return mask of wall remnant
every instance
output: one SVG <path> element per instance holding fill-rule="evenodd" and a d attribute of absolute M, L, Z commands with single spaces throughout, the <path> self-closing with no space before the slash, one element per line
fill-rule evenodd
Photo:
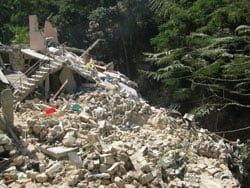
<path fill-rule="evenodd" d="M 51 41 L 56 42 L 54 43 L 58 43 L 58 38 L 57 29 L 53 27 L 51 23 L 49 21 L 45 21 L 44 31 L 45 33 L 45 38 L 51 37 Z"/>
<path fill-rule="evenodd" d="M 30 49 L 38 51 L 45 51 L 46 47 L 46 42 L 45 38 L 41 32 L 39 31 L 38 24 L 38 20 L 36 15 L 30 15 L 29 18 L 29 24 L 30 34 L 29 32 L 30 38 Z"/>

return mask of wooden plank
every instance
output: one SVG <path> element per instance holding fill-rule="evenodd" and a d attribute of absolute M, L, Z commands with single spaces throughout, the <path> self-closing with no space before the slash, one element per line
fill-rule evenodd
<path fill-rule="evenodd" d="M 66 85 L 68 82 L 68 80 L 65 80 L 65 81 L 56 93 L 53 98 L 54 101 L 55 99 L 62 90 Z"/>

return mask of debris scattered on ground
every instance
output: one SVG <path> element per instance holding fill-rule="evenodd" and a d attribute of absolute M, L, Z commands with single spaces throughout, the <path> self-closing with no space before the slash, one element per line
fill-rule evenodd
<path fill-rule="evenodd" d="M 130 188 L 139 187 L 160 187 L 164 188 L 185 187 L 192 188 L 205 187 L 221 187 L 236 188 L 240 187 L 239 178 L 234 178 L 238 171 L 231 171 L 235 162 L 238 146 L 195 125 L 194 118 L 190 113 L 183 116 L 178 112 L 151 106 L 139 96 L 136 90 L 136 84 L 121 73 L 114 71 L 112 64 L 102 66 L 93 63 L 93 59 L 87 62 L 82 57 L 57 46 L 57 32 L 48 22 L 45 30 L 48 36 L 55 37 L 47 39 L 48 43 L 55 45 L 46 47 L 43 36 L 36 29 L 31 31 L 31 45 L 34 49 L 23 49 L 22 53 L 39 59 L 40 66 L 14 93 L 16 108 L 14 114 L 12 107 L 8 108 L 9 103 L 2 98 L 6 106 L 0 119 L 0 166 L 1 170 L 0 187 L 77 187 L 81 188 L 90 187 Z M 61 84 L 54 96 L 49 97 L 49 75 L 58 71 L 62 69 L 59 77 Z M 45 94 L 47 101 L 36 98 L 25 100 L 43 80 L 45 84 Z M 63 90 L 73 91 L 77 86 L 72 72 L 75 72 L 89 81 L 91 83 L 82 83 L 77 92 L 67 92 L 72 94 L 64 94 Z M 37 18 L 32 15 L 29 20 L 36 26 Z M 44 49 L 48 51 L 47 55 L 34 51 Z M 98 42 L 95 42 L 87 51 L 91 50 Z"/>
<path fill-rule="evenodd" d="M 128 95 L 117 84 L 114 88 L 97 86 L 95 91 L 85 92 L 78 96 L 70 95 L 62 95 L 46 104 L 42 102 L 29 101 L 19 104 L 23 111 L 15 113 L 16 127 L 21 127 L 19 130 L 23 143 L 28 149 L 27 155 L 22 155 L 16 151 L 7 135 L 0 133 L 0 145 L 1 153 L 7 151 L 13 160 L 8 167 L 2 174 L 1 185 L 8 187 L 36 186 L 41 187 L 129 187 L 141 187 L 145 186 L 156 187 L 240 187 L 238 180 L 234 177 L 228 166 L 232 157 L 233 151 L 232 146 L 223 140 L 215 137 L 206 130 L 197 128 L 193 125 L 187 124 L 186 120 L 181 116 L 172 117 L 170 112 L 162 108 L 158 109 L 149 105 L 140 98 L 134 99 L 134 96 Z M 54 108 L 58 110 L 48 116 L 44 114 L 44 107 Z M 78 109 L 73 108 L 77 103 Z"/>

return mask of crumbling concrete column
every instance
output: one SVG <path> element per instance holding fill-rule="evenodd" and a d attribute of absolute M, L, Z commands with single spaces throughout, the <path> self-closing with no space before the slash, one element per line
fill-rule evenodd
<path fill-rule="evenodd" d="M 13 127 L 14 121 L 13 104 L 14 97 L 13 99 L 12 91 L 10 89 L 6 89 L 1 92 L 1 102 L 2 106 L 3 120 L 4 124 L 2 128 L 4 129 L 4 131 L 8 130 L 8 127 L 12 129 Z"/>

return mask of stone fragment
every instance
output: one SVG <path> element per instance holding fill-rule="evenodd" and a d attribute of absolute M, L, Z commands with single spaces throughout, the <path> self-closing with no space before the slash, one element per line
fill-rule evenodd
<path fill-rule="evenodd" d="M 98 142 L 99 141 L 98 134 L 91 132 L 93 133 L 89 133 L 88 136 L 88 142 L 91 146 L 92 145 Z"/>
<path fill-rule="evenodd" d="M 12 182 L 9 186 L 8 184 L 8 188 L 22 188 L 21 184 L 17 182 Z"/>
<path fill-rule="evenodd" d="M 100 156 L 101 162 L 103 162 L 105 164 L 111 165 L 115 162 L 114 158 L 112 154 L 101 154 Z"/>
<path fill-rule="evenodd" d="M 208 167 L 206 166 L 208 165 L 201 163 L 203 164 L 199 164 L 196 166 L 202 170 L 203 170 Z"/>
<path fill-rule="evenodd" d="M 119 186 L 114 183 L 110 184 L 109 183 L 108 188 L 119 188 Z"/>
<path fill-rule="evenodd" d="M 79 148 L 75 147 L 66 147 L 62 146 L 54 147 L 47 148 L 43 147 L 40 146 L 39 149 L 46 154 L 50 156 L 56 158 L 54 159 L 59 159 L 67 156 L 69 152 L 72 152 L 77 150 Z"/>
<path fill-rule="evenodd" d="M 147 164 L 147 162 L 145 158 L 143 157 L 142 153 L 138 152 L 137 152 L 131 156 L 130 155 L 130 159 L 134 167 L 138 172 L 139 170 L 140 172 L 141 168 L 146 168 Z"/>
<path fill-rule="evenodd" d="M 39 172 L 45 172 L 46 168 L 45 164 L 41 163 L 39 165 Z"/>
<path fill-rule="evenodd" d="M 37 120 L 30 118 L 28 118 L 27 121 L 28 127 L 30 127 L 30 128 L 34 126 L 36 124 Z"/>
<path fill-rule="evenodd" d="M 25 188 L 37 188 L 37 185 L 33 182 L 28 182 L 25 184 Z"/>
<path fill-rule="evenodd" d="M 13 165 L 18 166 L 22 166 L 20 165 L 24 164 L 25 159 L 24 156 L 21 155 L 19 156 L 15 158 L 14 157 L 13 164 Z"/>
<path fill-rule="evenodd" d="M 41 132 L 45 127 L 45 125 L 36 123 L 33 127 L 33 132 L 37 135 L 39 135 Z"/>
<path fill-rule="evenodd" d="M 46 169 L 45 173 L 50 177 L 55 177 L 57 173 L 59 173 L 61 170 L 62 172 L 63 166 L 60 162 L 56 162 L 55 164 L 50 167 L 51 168 Z"/>
<path fill-rule="evenodd" d="M 35 146 L 35 145 L 29 143 L 27 149 L 29 153 L 35 153 L 37 150 Z"/>
<path fill-rule="evenodd" d="M 79 188 L 84 188 L 88 187 L 88 182 L 79 182 L 76 187 Z"/>
<path fill-rule="evenodd" d="M 125 183 L 124 180 L 117 176 L 117 177 L 114 178 L 114 181 L 116 185 L 120 188 L 124 188 L 125 187 Z"/>
<path fill-rule="evenodd" d="M 209 174 L 213 176 L 215 174 L 217 174 L 215 173 L 222 171 L 220 169 L 213 167 L 215 168 L 206 168 L 206 170 Z"/>
<path fill-rule="evenodd" d="M 36 175 L 36 181 L 40 183 L 42 183 L 47 182 L 48 178 L 48 177 L 45 173 L 41 173 L 41 174 Z"/>
<path fill-rule="evenodd" d="M 154 177 L 152 173 L 148 173 L 146 174 L 142 174 L 139 178 L 140 183 L 143 185 L 145 185 L 151 182 L 152 180 L 153 182 Z"/>
<path fill-rule="evenodd" d="M 0 145 L 11 144 L 12 142 L 10 138 L 5 134 L 1 133 L 3 134 L 0 133 Z"/>
<path fill-rule="evenodd" d="M 86 122 L 88 122 L 89 121 L 91 117 L 87 112 L 83 111 L 79 114 L 79 116 L 81 120 L 81 121 Z"/>
<path fill-rule="evenodd" d="M 214 180 L 210 179 L 206 178 L 207 179 L 203 178 L 202 178 L 200 183 L 200 187 L 205 188 L 212 188 L 210 187 L 215 188 L 223 188 L 223 187 L 220 182 L 216 181 L 213 179 Z"/>
<path fill-rule="evenodd" d="M 94 109 L 93 113 L 94 111 L 93 116 L 100 120 L 101 119 L 103 119 L 105 111 L 105 109 L 101 107 L 97 107 L 96 109 Z"/>
<path fill-rule="evenodd" d="M 35 180 L 37 175 L 39 174 L 39 173 L 32 170 L 27 170 L 29 171 L 26 171 L 28 178 L 32 178 L 30 179 Z"/>
<path fill-rule="evenodd" d="M 131 184 L 126 184 L 125 183 L 124 188 L 136 188 L 136 186 Z"/>
<path fill-rule="evenodd" d="M 65 180 L 70 187 L 72 187 L 76 186 L 76 185 L 79 181 L 79 176 L 77 175 L 72 175 L 68 177 L 66 177 L 66 180 Z"/>
<path fill-rule="evenodd" d="M 118 154 L 118 158 L 119 160 L 124 162 L 128 161 L 129 157 L 127 153 L 123 152 L 119 152 Z"/>
<path fill-rule="evenodd" d="M 68 131 L 64 137 L 62 142 L 64 146 L 68 147 L 72 147 L 76 145 L 76 141 L 75 132 L 74 131 L 70 131 L 69 133 Z"/>
<path fill-rule="evenodd" d="M 140 169 L 145 173 L 147 173 L 151 172 L 151 169 L 149 164 L 147 162 L 146 164 L 144 160 L 144 164 L 143 162 L 142 165 Z"/>
<path fill-rule="evenodd" d="M 97 160 L 93 160 L 94 167 L 95 169 L 99 169 L 100 167 L 100 163 L 99 159 L 95 159 Z"/>
<path fill-rule="evenodd" d="M 188 120 L 190 122 L 192 122 L 194 118 L 194 115 L 192 114 L 185 113 L 183 117 L 183 119 Z"/>
<path fill-rule="evenodd" d="M 97 179 L 110 179 L 111 178 L 110 174 L 106 173 L 99 173 L 95 174 L 89 174 L 87 175 L 87 179 L 90 181 Z"/>
<path fill-rule="evenodd" d="M 89 171 L 93 171 L 95 168 L 94 162 L 91 160 L 90 161 L 89 160 L 87 164 L 87 168 Z"/>
<path fill-rule="evenodd" d="M 68 153 L 69 161 L 71 161 L 78 169 L 83 167 L 83 164 L 80 156 L 78 156 L 76 152 L 70 152 Z"/>

